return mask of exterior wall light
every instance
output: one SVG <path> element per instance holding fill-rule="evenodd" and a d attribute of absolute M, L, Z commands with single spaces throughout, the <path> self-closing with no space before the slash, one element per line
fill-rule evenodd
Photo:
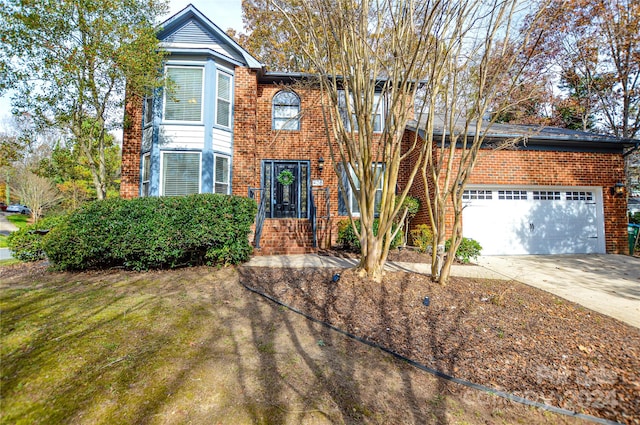
<path fill-rule="evenodd" d="M 321 155 L 318 159 L 318 169 L 321 174 L 323 172 L 325 160 L 324 159 Z"/>
<path fill-rule="evenodd" d="M 620 197 L 624 195 L 626 190 L 626 189 L 625 185 L 621 182 L 617 182 L 611 189 L 611 191 L 614 196 L 618 196 Z"/>

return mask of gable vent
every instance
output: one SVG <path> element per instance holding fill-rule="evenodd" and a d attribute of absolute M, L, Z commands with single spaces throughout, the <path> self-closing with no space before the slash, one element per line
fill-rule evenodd
<path fill-rule="evenodd" d="M 165 42 L 180 43 L 209 44 L 213 44 L 220 45 L 220 40 L 212 35 L 201 26 L 201 25 L 194 21 L 191 21 L 176 31 L 164 40 Z"/>

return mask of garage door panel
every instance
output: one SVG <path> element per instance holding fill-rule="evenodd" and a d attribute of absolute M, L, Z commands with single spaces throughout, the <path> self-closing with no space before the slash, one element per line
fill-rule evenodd
<path fill-rule="evenodd" d="M 524 190 L 514 191 L 518 196 L 504 195 L 510 191 L 498 190 L 486 196 L 492 199 L 465 199 L 466 205 L 463 211 L 463 235 L 477 240 L 483 248 L 483 255 L 561 254 L 578 253 L 596 253 L 604 251 L 598 229 L 603 229 L 603 221 L 597 215 L 598 207 L 593 195 L 585 195 L 593 192 L 584 192 L 560 191 L 554 188 L 554 191 L 529 190 L 527 195 Z"/>

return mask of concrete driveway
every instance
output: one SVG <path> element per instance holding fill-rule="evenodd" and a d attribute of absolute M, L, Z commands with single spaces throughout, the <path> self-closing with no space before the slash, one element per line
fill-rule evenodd
<path fill-rule="evenodd" d="M 640 258 L 620 255 L 595 255 L 580 255 L 490 256 L 480 257 L 477 262 L 481 266 L 507 277 L 544 290 L 566 299 L 580 304 L 588 308 L 623 321 L 640 329 Z"/>

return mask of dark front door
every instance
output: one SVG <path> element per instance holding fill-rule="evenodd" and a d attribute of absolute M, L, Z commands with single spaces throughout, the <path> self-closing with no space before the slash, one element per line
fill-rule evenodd
<path fill-rule="evenodd" d="M 308 210 L 308 170 L 309 166 L 307 161 L 263 161 L 263 164 L 265 196 L 267 195 L 266 216 L 273 218 L 307 218 Z"/>
<path fill-rule="evenodd" d="M 298 196 L 299 166 L 295 163 L 276 163 L 274 166 L 274 174 L 275 178 L 273 206 L 274 205 L 273 218 L 298 218 Z M 281 176 L 280 180 L 277 176 Z"/>

